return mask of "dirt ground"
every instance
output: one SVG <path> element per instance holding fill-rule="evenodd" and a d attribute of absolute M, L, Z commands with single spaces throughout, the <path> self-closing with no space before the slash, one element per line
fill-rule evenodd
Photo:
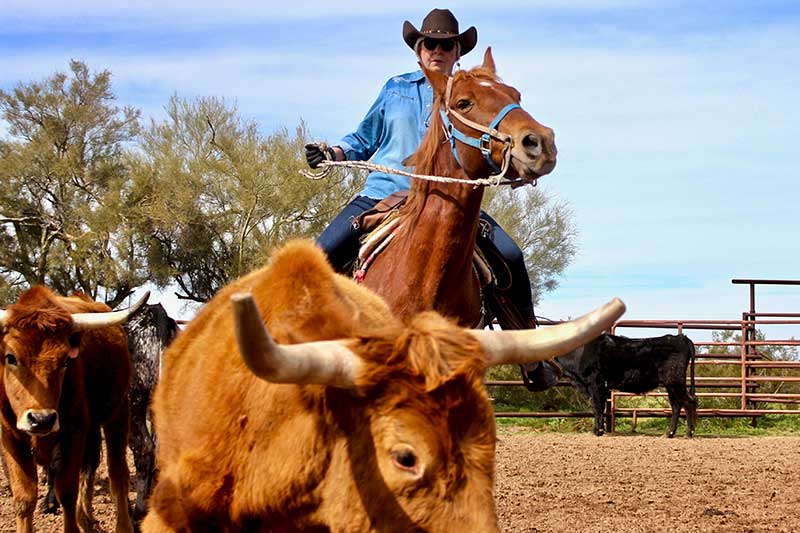
<path fill-rule="evenodd" d="M 666 439 L 662 437 L 634 435 L 615 435 L 598 438 L 590 435 L 535 433 L 523 428 L 502 428 L 498 437 L 496 502 L 502 530 L 510 532 L 593 532 L 706 532 L 800 532 L 800 437 Z M 107 481 L 103 469 L 98 476 L 95 500 L 95 514 L 99 522 L 99 531 L 113 532 L 114 517 Z M 4 474 L 0 478 L 0 533 L 14 532 L 13 506 L 7 480 Z M 48 533 L 61 531 L 61 518 L 36 512 L 35 530 Z"/>

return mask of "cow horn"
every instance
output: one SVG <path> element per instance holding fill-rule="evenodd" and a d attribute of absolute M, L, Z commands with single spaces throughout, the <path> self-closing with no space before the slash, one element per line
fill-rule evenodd
<path fill-rule="evenodd" d="M 625 305 L 619 298 L 614 299 L 597 309 L 572 321 L 550 327 L 532 330 L 507 330 L 503 331 L 469 330 L 484 348 L 489 358 L 489 366 L 516 363 L 522 364 L 546 360 L 563 355 L 587 343 L 611 327 L 625 311 Z"/>
<path fill-rule="evenodd" d="M 319 341 L 296 344 L 278 345 L 272 338 L 266 328 L 252 295 L 248 293 L 238 293 L 231 296 L 233 311 L 235 332 L 240 353 L 245 363 L 252 372 L 261 379 L 272 382 L 285 383 L 330 385 L 341 388 L 352 388 L 362 365 L 360 358 L 340 341 Z"/>
<path fill-rule="evenodd" d="M 120 324 L 124 322 L 148 301 L 150 293 L 148 290 L 137 302 L 125 310 L 95 313 L 72 313 L 73 330 L 79 331 L 102 328 Z"/>

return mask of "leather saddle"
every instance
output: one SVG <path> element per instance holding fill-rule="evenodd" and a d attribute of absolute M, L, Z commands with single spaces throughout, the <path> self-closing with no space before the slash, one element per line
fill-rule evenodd
<path fill-rule="evenodd" d="M 473 264 L 480 281 L 485 314 L 483 324 L 492 324 L 495 318 L 502 329 L 530 329 L 539 327 L 535 316 L 525 316 L 513 302 L 510 292 L 513 285 L 512 272 L 501 253 L 493 242 L 493 227 L 487 222 L 480 218 Z M 363 233 L 358 257 L 354 260 L 351 272 L 356 280 L 361 281 L 366 274 L 366 270 L 374 257 L 387 245 L 399 223 L 396 215 L 408 196 L 408 190 L 395 192 L 353 220 L 353 227 Z M 520 366 L 524 386 L 531 391 L 542 391 L 556 384 L 561 374 L 560 366 L 554 360 Z"/>
<path fill-rule="evenodd" d="M 485 321 L 488 325 L 495 318 L 502 329 L 519 329 L 535 327 L 529 320 L 525 320 L 511 301 L 509 293 L 512 286 L 511 270 L 492 240 L 493 229 L 489 223 L 480 219 L 473 264 L 481 284 L 484 307 L 488 315 Z M 352 271 L 356 280 L 363 279 L 372 255 L 378 253 L 390 238 L 399 221 L 396 217 L 400 207 L 405 203 L 408 193 L 407 189 L 392 194 L 353 220 L 353 227 L 363 233 L 360 250 Z"/>

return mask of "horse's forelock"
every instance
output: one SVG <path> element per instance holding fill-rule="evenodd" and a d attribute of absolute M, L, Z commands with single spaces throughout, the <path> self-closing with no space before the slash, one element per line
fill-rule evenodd
<path fill-rule="evenodd" d="M 463 73 L 477 78 L 484 79 L 489 81 L 502 82 L 501 78 L 495 72 L 490 69 L 481 66 L 477 66 Z M 456 80 L 454 77 L 454 84 Z"/>

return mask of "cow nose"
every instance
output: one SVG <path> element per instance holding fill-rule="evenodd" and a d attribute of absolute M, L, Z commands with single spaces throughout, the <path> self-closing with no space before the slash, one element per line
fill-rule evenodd
<path fill-rule="evenodd" d="M 31 411 L 26 414 L 26 420 L 28 425 L 29 431 L 36 433 L 50 433 L 54 428 L 58 419 L 57 411 L 48 410 L 46 411 Z"/>

